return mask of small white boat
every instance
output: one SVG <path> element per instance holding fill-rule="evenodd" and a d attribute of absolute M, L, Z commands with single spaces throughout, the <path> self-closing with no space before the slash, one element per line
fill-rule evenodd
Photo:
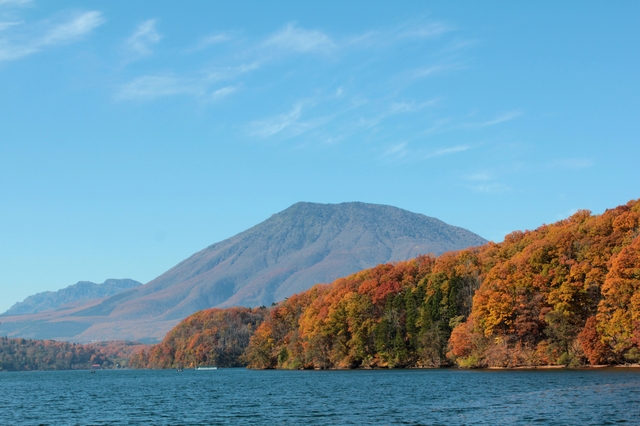
<path fill-rule="evenodd" d="M 201 367 L 196 367 L 196 370 L 217 370 L 217 367 L 215 366 L 199 366 Z"/>

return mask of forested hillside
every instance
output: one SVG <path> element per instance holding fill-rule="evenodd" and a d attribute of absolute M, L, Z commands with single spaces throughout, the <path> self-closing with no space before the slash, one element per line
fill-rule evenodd
<path fill-rule="evenodd" d="M 466 367 L 510 367 L 554 364 L 567 365 L 638 362 L 640 358 L 640 202 L 634 201 L 596 216 L 581 210 L 566 220 L 531 231 L 511 233 L 502 243 L 442 255 L 436 259 L 425 257 L 366 270 L 325 286 L 317 286 L 278 305 L 253 336 L 245 356 L 249 366 L 255 368 L 333 368 L 439 366 L 454 364 Z"/>
<path fill-rule="evenodd" d="M 127 342 L 114 342 L 96 343 L 84 345 L 72 343 L 47 340 L 13 339 L 5 337 L 0 337 L 0 371 L 64 370 L 79 369 L 89 369 L 93 364 L 97 364 L 104 368 L 125 367 L 129 358 L 133 352 L 138 352 L 142 349 L 143 345 Z"/>
<path fill-rule="evenodd" d="M 474 298 L 473 310 L 469 318 L 454 329 L 451 339 L 451 355 L 460 365 L 477 366 L 505 366 L 551 364 L 576 365 L 585 362 L 592 364 L 638 362 L 640 358 L 640 201 L 633 201 L 598 216 L 590 215 L 588 211 L 580 211 L 568 219 L 532 232 L 515 232 L 508 236 L 503 244 L 487 246 L 482 252 L 485 274 L 482 285 Z"/>
<path fill-rule="evenodd" d="M 164 340 L 147 351 L 141 351 L 131 358 L 130 365 L 135 368 L 177 368 L 203 366 L 238 367 L 244 365 L 240 358 L 248 344 L 251 336 L 257 327 L 269 313 L 265 307 L 252 309 L 233 307 L 235 308 L 219 309 L 215 308 L 197 312 L 184 320 L 168 333 Z"/>
<path fill-rule="evenodd" d="M 246 352 L 245 358 L 249 366 L 255 368 L 310 368 L 437 367 L 450 364 L 446 355 L 448 342 L 452 329 L 470 314 L 473 294 L 480 284 L 481 264 L 477 253 L 473 250 L 443 255 L 436 259 L 425 255 L 410 261 L 383 265 L 340 279 L 329 285 L 319 285 L 274 307 L 268 319 L 257 329 Z"/>
<path fill-rule="evenodd" d="M 412 260 L 378 266 L 292 296 L 269 309 L 233 309 L 203 311 L 185 320 L 165 338 L 164 342 L 138 357 L 134 365 L 152 367 L 187 366 L 201 364 L 236 365 L 245 364 L 252 368 L 352 368 L 461 366 L 466 367 L 508 367 L 550 365 L 619 364 L 640 362 L 640 201 L 633 201 L 599 215 L 580 210 L 568 219 L 530 231 L 510 233 L 503 242 L 444 254 L 438 257 L 420 256 Z"/>

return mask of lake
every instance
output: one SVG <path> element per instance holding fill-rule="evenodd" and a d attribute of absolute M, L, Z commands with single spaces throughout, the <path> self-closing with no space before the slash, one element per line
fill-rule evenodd
<path fill-rule="evenodd" d="M 601 425 L 623 423 L 640 424 L 640 369 L 612 368 L 592 370 L 448 370 L 258 371 L 239 369 L 220 369 L 215 371 L 131 370 L 75 371 L 25 372 L 0 373 L 0 424 L 81 424 L 111 425 L 138 424 L 172 425 L 193 424 L 201 425 L 218 424 L 337 424 L 471 425 L 478 424 L 550 424 Z"/>

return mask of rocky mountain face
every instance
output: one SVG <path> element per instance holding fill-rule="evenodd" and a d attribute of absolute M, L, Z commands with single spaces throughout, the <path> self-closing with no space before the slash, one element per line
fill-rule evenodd
<path fill-rule="evenodd" d="M 92 300 L 111 296 L 142 285 L 140 282 L 129 279 L 107 279 L 102 285 L 87 281 L 82 281 L 57 291 L 49 291 L 38 293 L 28 297 L 23 301 L 15 304 L 2 315 L 16 315 L 33 314 L 45 311 L 54 310 L 71 303 Z"/>
<path fill-rule="evenodd" d="M 327 283 L 351 273 L 383 263 L 403 260 L 430 253 L 436 254 L 484 244 L 486 240 L 467 230 L 446 224 L 440 220 L 389 206 L 353 202 L 337 204 L 298 203 L 240 234 L 210 246 L 188 258 L 149 283 L 73 310 L 55 318 L 37 319 L 33 329 L 55 321 L 69 329 L 65 339 L 81 341 L 97 339 L 161 339 L 167 331 L 181 319 L 199 310 L 212 307 L 245 306 L 251 307 L 271 304 L 319 283 Z M 7 323 L 3 319 L 0 334 Z"/>

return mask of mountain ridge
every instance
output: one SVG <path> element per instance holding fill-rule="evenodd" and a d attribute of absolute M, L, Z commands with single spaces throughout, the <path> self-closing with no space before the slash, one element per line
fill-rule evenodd
<path fill-rule="evenodd" d="M 11 315 L 18 315 L 33 314 L 45 311 L 57 309 L 65 305 L 70 303 L 106 297 L 114 295 L 126 290 L 143 285 L 139 282 L 131 279 L 107 279 L 103 283 L 99 284 L 89 281 L 81 281 L 56 291 L 50 291 L 40 292 L 27 297 L 21 302 L 16 303 L 6 311 L 0 315 L 4 316 Z"/>

